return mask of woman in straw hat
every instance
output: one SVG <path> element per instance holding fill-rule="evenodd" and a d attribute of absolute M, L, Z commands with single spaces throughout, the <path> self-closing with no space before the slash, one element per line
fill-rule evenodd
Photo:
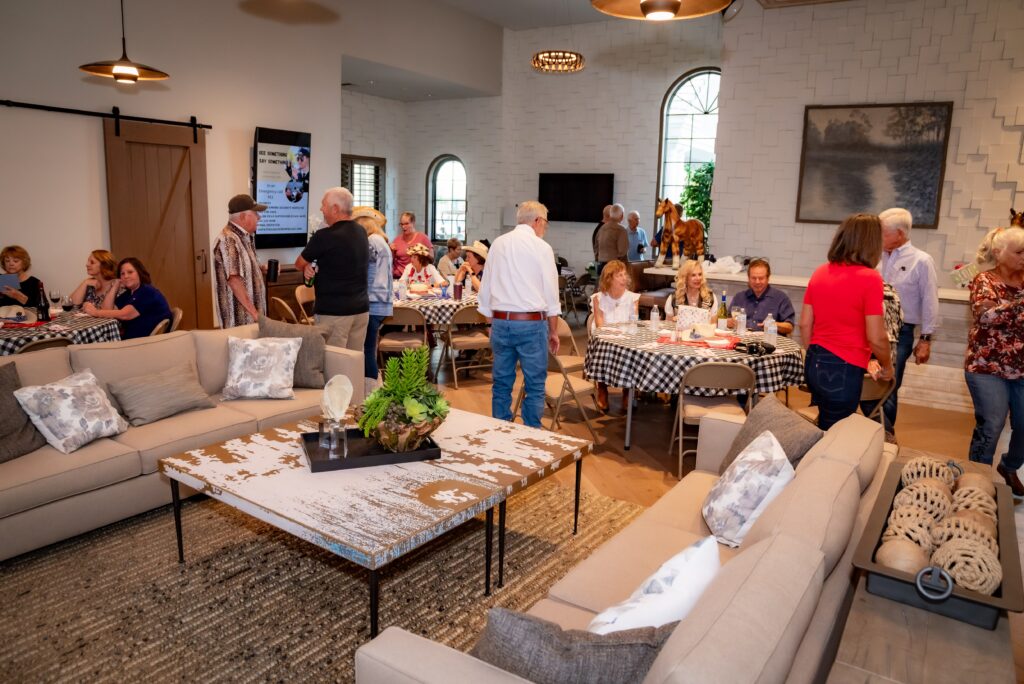
<path fill-rule="evenodd" d="M 488 247 L 482 241 L 475 241 L 472 245 L 462 248 L 466 255 L 466 260 L 460 268 L 456 275 L 456 282 L 460 282 L 464 279 L 468 280 L 468 284 L 472 286 L 473 291 L 479 292 L 481 281 L 488 252 Z"/>
<path fill-rule="evenodd" d="M 405 268 L 400 280 L 407 286 L 414 283 L 426 284 L 431 287 L 443 285 L 446 281 L 433 264 L 433 255 L 430 249 L 420 244 L 414 244 L 408 248 L 408 254 L 410 258 L 410 262 Z"/>

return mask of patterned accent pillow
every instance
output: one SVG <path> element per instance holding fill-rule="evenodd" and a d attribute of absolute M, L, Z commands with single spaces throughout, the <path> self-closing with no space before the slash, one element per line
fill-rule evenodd
<path fill-rule="evenodd" d="M 229 359 L 227 380 L 222 392 L 222 399 L 257 398 L 294 399 L 293 376 L 297 358 L 302 342 L 302 338 L 271 338 L 249 339 L 229 337 L 228 342 Z"/>
<path fill-rule="evenodd" d="M 613 632 L 644 627 L 657 627 L 684 619 L 700 598 L 704 591 L 716 576 L 720 567 L 719 549 L 715 536 L 708 536 L 696 542 L 668 560 L 639 586 L 628 599 L 603 611 L 593 618 L 587 629 L 595 634 L 607 634 Z"/>
<path fill-rule="evenodd" d="M 128 428 L 127 422 L 112 406 L 105 392 L 90 369 L 85 369 L 59 381 L 45 385 L 24 387 L 15 391 L 14 395 L 35 426 L 43 435 L 49 444 L 66 455 L 99 438 L 119 434 Z"/>
<path fill-rule="evenodd" d="M 732 547 L 738 547 L 757 519 L 772 501 L 794 477 L 794 469 L 778 441 L 770 431 L 764 431 L 749 444 L 726 470 L 708 493 L 702 508 L 702 513 L 706 523 L 719 542 Z"/>

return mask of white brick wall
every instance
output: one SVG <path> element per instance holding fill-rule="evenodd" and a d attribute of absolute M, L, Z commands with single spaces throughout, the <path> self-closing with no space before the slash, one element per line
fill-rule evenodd
<path fill-rule="evenodd" d="M 713 190 L 712 247 L 716 253 L 766 254 L 779 274 L 808 275 L 823 259 L 834 230 L 834 225 L 794 223 L 804 106 L 808 104 L 841 104 L 951 100 L 955 102 L 938 230 L 914 230 L 913 243 L 932 254 L 940 270 L 948 273 L 956 262 L 972 258 L 978 242 L 991 226 L 1007 224 L 1009 207 L 1024 205 L 1024 176 L 1021 165 L 1024 111 L 1024 2 L 1013 0 L 862 0 L 849 2 L 766 11 L 752 2 L 724 29 L 716 182 Z"/>

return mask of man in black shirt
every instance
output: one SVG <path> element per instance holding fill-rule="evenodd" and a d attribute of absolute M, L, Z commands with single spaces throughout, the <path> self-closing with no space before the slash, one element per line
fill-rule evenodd
<path fill-rule="evenodd" d="M 351 220 L 353 197 L 347 188 L 337 187 L 328 190 L 323 196 L 321 210 L 327 227 L 315 232 L 294 264 L 303 273 L 306 280 L 313 278 L 316 295 L 314 311 L 317 323 L 331 330 L 326 344 L 362 352 L 369 318 L 368 279 L 369 248 L 367 234 L 359 224 Z"/>

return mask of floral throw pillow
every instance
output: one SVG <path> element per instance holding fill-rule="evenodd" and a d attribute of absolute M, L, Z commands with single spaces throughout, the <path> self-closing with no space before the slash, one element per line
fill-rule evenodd
<path fill-rule="evenodd" d="M 302 338 L 271 338 L 247 339 L 228 337 L 229 356 L 227 381 L 222 392 L 222 399 L 227 400 L 245 398 L 264 398 L 287 399 L 294 398 L 293 385 L 293 374 Z"/>
<path fill-rule="evenodd" d="M 772 501 L 794 477 L 794 469 L 777 439 L 770 431 L 764 431 L 753 440 L 737 457 L 711 489 L 703 504 L 702 513 L 706 523 L 719 542 L 732 547 L 738 547 L 757 519 Z"/>
<path fill-rule="evenodd" d="M 14 391 L 14 395 L 35 426 L 51 446 L 67 454 L 99 438 L 115 435 L 127 430 L 128 423 L 113 407 L 92 371 L 85 369 L 54 383 L 38 386 L 27 386 Z"/>

